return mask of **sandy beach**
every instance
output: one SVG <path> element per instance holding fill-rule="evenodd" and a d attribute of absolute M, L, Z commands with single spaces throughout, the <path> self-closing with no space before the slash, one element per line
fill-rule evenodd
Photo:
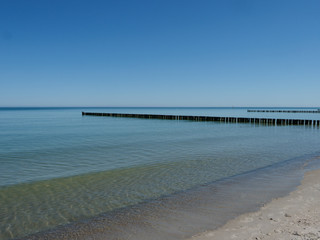
<path fill-rule="evenodd" d="M 242 215 L 228 222 L 222 227 L 214 231 L 208 231 L 192 237 L 191 240 L 240 239 L 247 240 L 252 239 L 257 240 L 261 239 L 268 240 L 280 239 L 287 240 L 299 239 L 310 240 L 320 239 L 320 170 L 315 170 L 306 173 L 301 185 L 296 190 L 286 197 L 275 199 L 261 208 L 259 211 Z"/>

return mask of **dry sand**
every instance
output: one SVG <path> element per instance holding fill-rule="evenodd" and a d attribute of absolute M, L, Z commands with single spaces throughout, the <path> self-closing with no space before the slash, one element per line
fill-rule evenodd
<path fill-rule="evenodd" d="M 228 222 L 222 227 L 214 231 L 210 231 L 202 233 L 191 238 L 193 240 L 222 240 L 226 239 L 257 240 L 261 239 L 268 240 L 282 239 L 285 240 L 297 240 L 295 239 L 311 240 L 320 239 L 320 170 L 317 170 L 306 173 L 301 185 L 293 192 L 289 195 L 283 198 L 275 199 L 261 208 L 258 212 L 250 213 L 242 215 Z"/>

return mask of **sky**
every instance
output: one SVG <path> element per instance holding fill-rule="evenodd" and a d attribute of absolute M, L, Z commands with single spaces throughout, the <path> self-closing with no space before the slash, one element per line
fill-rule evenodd
<path fill-rule="evenodd" d="M 75 0 L 0 0 L 0 107 L 84 106 L 143 107 L 320 107 L 320 0 L 131 0 Z"/>

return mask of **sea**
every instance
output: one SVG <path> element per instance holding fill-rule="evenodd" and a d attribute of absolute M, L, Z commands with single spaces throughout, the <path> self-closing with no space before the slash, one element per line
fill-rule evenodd
<path fill-rule="evenodd" d="M 246 123 L 205 122 L 170 120 L 82 116 L 82 112 L 99 112 L 210 116 L 233 117 L 251 117 L 293 119 L 320 119 L 320 113 L 292 113 L 248 112 L 246 108 L 96 108 L 76 107 L 78 108 L 0 108 L 0 239 L 174 239 L 186 239 L 201 232 L 216 229 L 227 221 L 243 213 L 257 210 L 261 206 L 274 198 L 284 196 L 297 187 L 306 171 L 319 168 L 320 164 L 320 129 L 316 126 L 275 126 Z M 318 110 L 307 108 L 271 108 L 278 110 Z"/>

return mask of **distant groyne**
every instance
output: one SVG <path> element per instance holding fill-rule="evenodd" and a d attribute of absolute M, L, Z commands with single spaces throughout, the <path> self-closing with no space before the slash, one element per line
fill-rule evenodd
<path fill-rule="evenodd" d="M 106 113 L 86 112 L 82 112 L 82 116 L 92 116 L 115 117 L 135 118 L 152 119 L 175 120 L 203 121 L 217 122 L 232 123 L 249 123 L 253 124 L 274 125 L 297 125 L 316 126 L 320 126 L 320 120 L 314 120 L 292 119 L 281 119 L 259 118 L 233 117 L 225 117 L 203 116 L 197 116 L 175 115 L 170 115 L 148 114 L 139 114 L 117 113 Z"/>
<path fill-rule="evenodd" d="M 247 112 L 263 112 L 280 113 L 320 113 L 320 109 L 316 110 L 272 110 L 258 109 L 260 110 L 256 109 L 248 109 Z"/>

